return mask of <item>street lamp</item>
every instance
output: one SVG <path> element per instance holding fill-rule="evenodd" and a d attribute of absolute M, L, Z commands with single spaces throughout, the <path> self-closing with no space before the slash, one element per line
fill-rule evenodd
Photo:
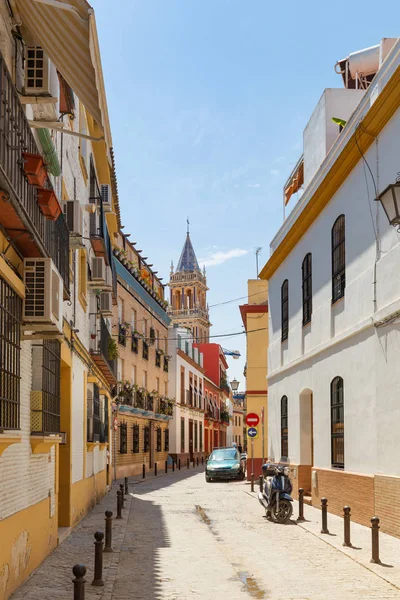
<path fill-rule="evenodd" d="M 399 232 L 400 228 L 400 175 L 399 173 L 394 184 L 391 184 L 375 199 L 380 202 L 384 210 L 389 222 L 393 226 L 397 226 Z"/>
<path fill-rule="evenodd" d="M 236 392 L 238 390 L 240 382 L 234 378 L 230 383 L 231 387 L 233 392 Z"/>

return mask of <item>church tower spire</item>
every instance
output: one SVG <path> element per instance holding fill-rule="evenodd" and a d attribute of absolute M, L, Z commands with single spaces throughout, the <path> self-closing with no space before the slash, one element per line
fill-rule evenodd
<path fill-rule="evenodd" d="M 173 324 L 188 328 L 192 331 L 193 337 L 197 342 L 209 342 L 209 330 L 211 326 L 209 319 L 207 300 L 207 294 L 208 288 L 205 274 L 205 270 L 201 271 L 190 237 L 189 222 L 187 218 L 187 231 L 185 241 L 175 272 L 171 271 L 169 284 L 170 290 L 170 305 L 169 314 Z"/>

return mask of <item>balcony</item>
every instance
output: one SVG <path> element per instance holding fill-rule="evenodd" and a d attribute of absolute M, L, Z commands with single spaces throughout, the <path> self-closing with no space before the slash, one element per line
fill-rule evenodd
<path fill-rule="evenodd" d="M 47 220 L 37 204 L 37 192 L 35 187 L 29 183 L 24 173 L 22 154 L 23 150 L 35 154 L 40 154 L 21 103 L 2 55 L 0 54 L 0 92 L 1 96 L 0 109 L 0 223 L 9 237 L 10 241 L 23 257 L 51 257 L 64 281 L 64 289 L 67 297 L 69 289 L 69 232 L 63 214 L 55 221 Z"/>
<path fill-rule="evenodd" d="M 94 361 L 103 374 L 109 384 L 112 385 L 116 383 L 117 375 L 117 363 L 116 359 L 110 359 L 109 357 L 112 344 L 112 337 L 108 330 L 107 326 L 103 317 L 94 313 L 90 315 L 90 353 Z"/>
<path fill-rule="evenodd" d="M 198 317 L 202 318 L 208 322 L 209 314 L 207 310 L 200 308 L 181 308 L 183 309 L 168 310 L 168 314 L 172 319 L 176 317 Z"/>
<path fill-rule="evenodd" d="M 228 411 L 226 410 L 222 410 L 220 413 L 220 420 L 222 424 L 224 424 L 229 425 L 230 421 L 230 416 Z"/>

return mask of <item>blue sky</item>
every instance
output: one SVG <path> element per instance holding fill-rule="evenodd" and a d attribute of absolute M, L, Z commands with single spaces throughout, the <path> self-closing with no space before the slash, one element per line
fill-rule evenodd
<path fill-rule="evenodd" d="M 333 70 L 335 62 L 351 52 L 379 43 L 381 37 L 397 37 L 395 14 L 399 14 L 398 1 L 387 0 L 383 6 L 369 0 L 338 0 L 334 3 L 290 0 L 272 3 L 264 0 L 124 0 L 94 0 L 115 152 L 121 209 L 125 229 L 161 275 L 168 281 L 170 260 L 177 262 L 185 239 L 186 217 L 191 219 L 191 238 L 200 262 L 208 264 L 209 305 L 245 296 L 247 292 L 247 279 L 256 276 L 254 248 L 262 246 L 260 265 L 267 260 L 269 242 L 282 222 L 282 187 L 302 151 L 302 132 L 324 88 L 341 86 L 341 79 Z M 212 335 L 243 331 L 238 306 L 243 300 L 211 308 Z M 245 339 L 244 335 L 220 340 L 222 347 L 241 350 L 242 360 L 229 360 L 231 378 L 235 376 L 244 384 Z"/>

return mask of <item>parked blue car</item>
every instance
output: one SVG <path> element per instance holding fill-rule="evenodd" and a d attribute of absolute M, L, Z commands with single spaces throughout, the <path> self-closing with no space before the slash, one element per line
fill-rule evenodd
<path fill-rule="evenodd" d="M 207 461 L 205 477 L 207 482 L 216 479 L 224 480 L 231 479 L 243 479 L 245 474 L 244 469 L 244 465 L 240 455 L 236 448 L 228 447 L 230 448 L 220 448 L 214 450 Z"/>

